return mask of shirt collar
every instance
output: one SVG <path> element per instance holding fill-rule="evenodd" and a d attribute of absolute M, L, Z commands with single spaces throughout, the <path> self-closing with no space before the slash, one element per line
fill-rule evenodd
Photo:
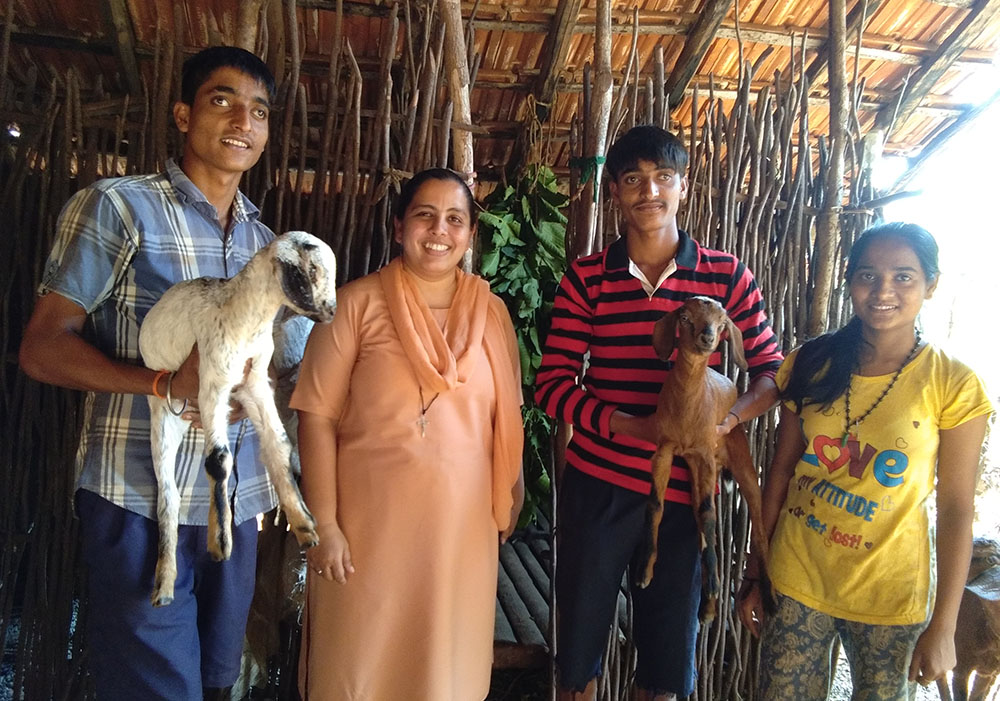
<path fill-rule="evenodd" d="M 634 277 L 638 279 L 647 295 L 651 298 L 657 289 L 662 285 L 664 281 L 676 271 L 678 267 L 675 256 L 668 264 L 655 283 L 651 282 L 637 265 L 633 261 L 629 260 L 628 269 L 629 273 Z"/>
<path fill-rule="evenodd" d="M 218 216 L 215 208 L 178 165 L 173 158 L 167 160 L 165 170 L 166 175 L 170 183 L 183 199 L 199 207 L 209 208 L 208 214 Z M 245 222 L 259 219 L 260 211 L 242 192 L 237 191 L 233 206 L 233 220 L 237 222 Z"/>
<path fill-rule="evenodd" d="M 699 254 L 699 246 L 684 230 L 678 230 L 679 241 L 677 251 L 673 261 L 678 268 L 694 269 L 697 265 Z M 625 237 L 621 237 L 608 246 L 605 261 L 605 266 L 607 270 L 628 269 L 631 262 L 628 255 Z"/>

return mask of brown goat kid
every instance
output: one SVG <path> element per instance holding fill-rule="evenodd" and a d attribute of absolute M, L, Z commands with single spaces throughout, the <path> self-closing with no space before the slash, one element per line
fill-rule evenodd
<path fill-rule="evenodd" d="M 699 615 L 703 622 L 714 618 L 719 589 L 718 564 L 716 556 L 716 526 L 715 493 L 719 472 L 723 465 L 732 473 L 748 506 L 752 526 L 751 533 L 758 551 L 766 563 L 767 543 L 761 527 L 761 492 L 745 432 L 740 425 L 720 440 L 716 428 L 724 419 L 737 399 L 737 389 L 730 379 L 708 367 L 709 358 L 726 333 L 737 365 L 746 370 L 741 333 L 717 301 L 699 296 L 688 299 L 680 308 L 660 319 L 654 327 L 653 345 L 661 360 L 668 361 L 677 343 L 677 358 L 662 387 L 656 412 L 658 447 L 652 461 L 652 484 L 647 511 L 647 553 L 645 570 L 637 575 L 637 583 L 644 588 L 651 581 L 657 554 L 658 532 L 663 510 L 663 500 L 674 456 L 684 457 L 690 469 L 692 506 L 701 538 L 702 566 L 702 595 Z M 767 608 L 773 608 L 774 602 L 766 574 L 761 571 L 761 586 Z"/>
<path fill-rule="evenodd" d="M 985 538 L 975 538 L 970 568 L 957 619 L 955 642 L 957 662 L 953 672 L 951 690 L 944 679 L 937 682 L 942 701 L 986 701 L 1000 670 L 1000 542 Z M 971 692 L 968 685 L 974 670 L 976 674 Z"/>

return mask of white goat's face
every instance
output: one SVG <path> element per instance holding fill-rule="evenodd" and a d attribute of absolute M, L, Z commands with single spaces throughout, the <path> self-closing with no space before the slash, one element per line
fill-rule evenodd
<path fill-rule="evenodd" d="M 286 298 L 286 304 L 295 311 L 317 322 L 327 322 L 332 319 L 336 308 L 336 263 L 334 253 L 326 243 L 304 231 L 291 231 L 277 237 L 273 243 L 275 250 L 274 258 L 275 272 Z"/>

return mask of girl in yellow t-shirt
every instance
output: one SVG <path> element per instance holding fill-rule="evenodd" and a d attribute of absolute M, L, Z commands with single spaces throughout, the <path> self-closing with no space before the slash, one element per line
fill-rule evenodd
<path fill-rule="evenodd" d="M 839 636 L 851 666 L 855 699 L 886 701 L 914 698 L 915 682 L 927 685 L 955 666 L 954 638 L 956 619 L 971 555 L 974 490 L 980 451 L 991 406 L 980 379 L 967 367 L 922 340 L 914 324 L 924 300 L 931 298 L 938 281 L 937 244 L 928 232 L 916 225 L 893 223 L 870 228 L 854 243 L 846 270 L 855 316 L 841 329 L 808 342 L 789 355 L 776 378 L 783 402 L 775 454 L 764 489 L 763 515 L 771 546 L 767 569 L 778 600 L 778 613 L 764 618 L 759 588 L 760 560 L 752 555 L 739 597 L 739 617 L 756 635 L 761 622 L 761 698 L 803 701 L 826 699 L 830 687 L 832 642 Z M 936 495 L 936 545 L 931 536 L 931 495 Z"/>

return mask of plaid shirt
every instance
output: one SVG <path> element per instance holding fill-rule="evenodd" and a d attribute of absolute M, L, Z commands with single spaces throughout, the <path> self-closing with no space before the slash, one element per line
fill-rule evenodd
<path fill-rule="evenodd" d="M 275 235 L 259 220 L 259 212 L 241 192 L 236 195 L 228 232 L 221 231 L 215 208 L 172 160 L 163 173 L 102 180 L 72 196 L 59 217 L 56 240 L 38 294 L 59 293 L 87 310 L 84 338 L 110 357 L 126 363 L 141 364 L 138 340 L 140 324 L 153 304 L 177 281 L 204 276 L 231 278 Z M 128 510 L 155 520 L 157 487 L 151 457 L 148 401 L 144 395 L 88 392 L 85 403 L 84 426 L 77 458 L 77 488 L 89 490 Z M 247 420 L 229 427 L 229 436 L 235 462 L 230 484 L 235 523 L 240 523 L 276 506 L 276 496 L 258 459 L 258 438 Z M 207 525 L 209 488 L 203 465 L 204 433 L 193 428 L 185 435 L 176 460 L 176 476 L 180 497 L 180 524 Z"/>

